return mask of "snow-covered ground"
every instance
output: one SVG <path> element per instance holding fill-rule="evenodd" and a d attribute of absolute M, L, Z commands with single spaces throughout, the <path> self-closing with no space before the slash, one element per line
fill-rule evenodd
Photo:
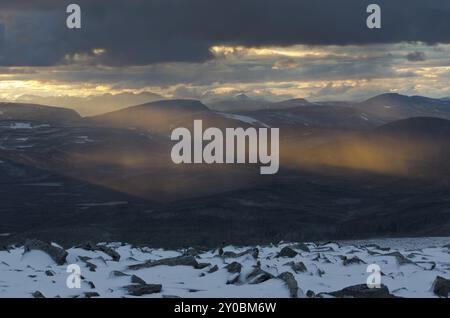
<path fill-rule="evenodd" d="M 403 297 L 436 297 L 433 283 L 438 276 L 450 280 L 450 238 L 423 238 L 419 239 L 392 239 L 330 243 L 282 243 L 268 246 L 236 247 L 231 246 L 210 250 L 189 249 L 185 250 L 170 250 L 136 247 L 120 243 L 89 245 L 68 249 L 66 253 L 55 244 L 46 246 L 37 241 L 24 247 L 0 247 L 0 297 L 84 297 L 89 296 L 112 297 L 134 297 L 138 295 L 145 297 L 267 297 L 281 298 L 293 296 L 304 297 L 329 297 L 330 293 L 353 285 L 365 285 L 368 276 L 367 265 L 375 263 L 381 268 L 381 284 L 387 286 L 391 295 Z M 81 288 L 68 288 L 66 282 L 70 274 L 67 270 L 69 264 L 78 264 L 81 270 Z"/>

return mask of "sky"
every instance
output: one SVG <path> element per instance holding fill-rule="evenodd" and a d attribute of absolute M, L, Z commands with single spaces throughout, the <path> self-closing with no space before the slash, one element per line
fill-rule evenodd
<path fill-rule="evenodd" d="M 228 98 L 243 93 L 254 98 L 277 100 L 293 98 L 306 98 L 310 100 L 361 100 L 384 92 L 395 92 L 408 95 L 421 95 L 439 98 L 450 96 L 450 1 L 446 0 L 317 0 L 313 1 L 295 0 L 41 0 L 0 0 L 0 100 L 20 101 L 57 98 L 63 103 L 76 99 L 91 99 L 96 96 L 140 96 L 144 98 L 191 98 L 205 100 Z M 82 28 L 75 30 L 66 28 L 66 8 L 72 2 L 81 6 Z M 367 7 L 372 2 L 381 6 L 381 29 L 367 29 Z"/>

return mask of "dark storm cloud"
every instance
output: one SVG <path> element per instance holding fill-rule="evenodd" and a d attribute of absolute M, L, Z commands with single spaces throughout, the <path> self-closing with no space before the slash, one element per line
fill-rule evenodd
<path fill-rule="evenodd" d="M 450 0 L 420 0 L 307 0 L 97 0 L 74 0 L 70 1 L 52 0 L 29 1 L 21 0 L 0 0 L 0 43 L 0 65 L 14 66 L 25 65 L 53 65 L 67 62 L 67 57 L 76 54 L 95 63 L 110 65 L 142 65 L 163 62 L 202 62 L 212 57 L 209 48 L 217 44 L 255 46 L 285 46 L 297 44 L 324 45 L 339 45 L 381 43 L 394 43 L 404 41 L 420 41 L 428 43 L 450 43 Z M 82 7 L 82 30 L 68 30 L 65 26 L 65 7 L 74 1 Z M 366 5 L 376 2 L 382 7 L 382 30 L 369 30 L 366 26 Z M 95 57 L 91 51 L 96 48 L 104 48 L 107 53 Z"/>
<path fill-rule="evenodd" d="M 425 61 L 426 60 L 426 56 L 425 53 L 417 51 L 408 53 L 406 57 L 408 61 L 415 62 Z"/>

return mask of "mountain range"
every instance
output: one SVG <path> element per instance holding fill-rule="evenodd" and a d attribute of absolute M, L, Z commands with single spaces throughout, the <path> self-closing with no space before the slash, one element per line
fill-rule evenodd
<path fill-rule="evenodd" d="M 89 117 L 82 117 L 71 109 L 25 104 L 0 103 L 0 191 L 3 202 L 0 208 L 0 242 L 14 242 L 33 237 L 71 244 L 87 241 L 120 241 L 157 246 L 216 245 L 226 242 L 234 244 L 257 244 L 282 240 L 353 238 L 392 236 L 450 235 L 450 181 L 449 158 L 450 100 L 391 94 L 383 94 L 362 102 L 314 103 L 299 99 L 250 106 L 248 98 L 242 96 L 228 109 L 224 100 L 219 108 L 194 100 L 160 100 Z M 261 176 L 254 165 L 174 165 L 170 158 L 170 131 L 176 127 L 191 127 L 194 119 L 202 119 L 206 127 L 280 127 L 280 172 L 274 176 Z"/>

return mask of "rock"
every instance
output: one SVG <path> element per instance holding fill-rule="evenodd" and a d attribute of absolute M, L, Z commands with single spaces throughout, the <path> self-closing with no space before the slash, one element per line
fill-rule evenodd
<path fill-rule="evenodd" d="M 87 283 L 91 289 L 95 289 L 96 288 L 95 284 L 91 281 L 88 281 Z"/>
<path fill-rule="evenodd" d="M 271 274 L 263 270 L 258 266 L 249 274 L 247 275 L 246 280 L 247 278 L 249 284 L 259 284 L 275 277 Z"/>
<path fill-rule="evenodd" d="M 238 284 L 240 280 L 240 274 L 238 273 L 226 282 L 227 285 L 232 284 Z"/>
<path fill-rule="evenodd" d="M 62 265 L 66 263 L 66 258 L 68 254 L 64 249 L 57 247 L 45 242 L 38 240 L 27 240 L 24 245 L 25 254 L 26 253 L 32 250 L 38 250 L 43 252 L 47 254 L 54 260 L 57 265 Z"/>
<path fill-rule="evenodd" d="M 298 297 L 298 293 L 299 287 L 298 289 L 298 284 L 293 274 L 289 272 L 283 272 L 277 277 L 282 280 L 286 283 L 286 284 L 289 290 L 290 296 L 292 298 L 296 298 Z"/>
<path fill-rule="evenodd" d="M 204 268 L 211 265 L 203 263 L 199 264 L 195 258 L 191 256 L 181 256 L 152 261 L 148 261 L 140 264 L 132 265 L 128 266 L 128 269 L 135 270 L 145 268 L 149 268 L 162 265 L 171 266 L 191 266 L 197 269 Z"/>
<path fill-rule="evenodd" d="M 77 257 L 83 262 L 85 263 L 86 267 L 88 267 L 88 268 L 91 272 L 95 272 L 97 267 L 98 266 L 88 261 L 92 258 L 89 257 L 81 256 Z"/>
<path fill-rule="evenodd" d="M 343 265 L 346 266 L 354 264 L 364 264 L 366 263 L 359 258 L 360 257 L 354 256 L 352 258 L 348 258 L 345 256 L 340 257 L 343 259 Z"/>
<path fill-rule="evenodd" d="M 149 294 L 160 293 L 162 289 L 162 285 L 158 284 L 135 284 L 131 285 L 128 285 L 123 287 L 128 293 L 129 295 L 136 296 L 140 296 Z"/>
<path fill-rule="evenodd" d="M 32 296 L 35 298 L 45 298 L 45 297 L 40 291 L 36 291 L 32 293 Z"/>
<path fill-rule="evenodd" d="M 213 273 L 217 271 L 219 270 L 217 269 L 219 269 L 217 265 L 215 265 L 209 269 L 208 272 L 209 273 Z"/>
<path fill-rule="evenodd" d="M 106 254 L 111 257 L 113 261 L 119 261 L 120 259 L 120 254 L 116 252 L 116 251 L 109 247 L 104 245 L 96 245 L 92 243 L 89 242 L 82 245 L 77 246 L 77 248 L 80 248 L 89 251 L 100 251 Z"/>
<path fill-rule="evenodd" d="M 325 271 L 319 268 L 318 268 L 316 272 L 316 274 L 320 277 L 322 277 L 325 273 Z"/>
<path fill-rule="evenodd" d="M 291 248 L 289 247 L 283 247 L 279 253 L 278 253 L 277 257 L 285 257 L 292 258 L 299 254 Z"/>
<path fill-rule="evenodd" d="M 308 246 L 306 244 L 302 243 L 297 243 L 293 245 L 292 244 L 291 248 L 296 249 L 302 250 L 302 251 L 306 252 L 310 252 L 310 250 Z"/>
<path fill-rule="evenodd" d="M 224 258 L 236 258 L 241 257 L 246 255 L 250 255 L 254 258 L 257 259 L 259 255 L 259 251 L 258 248 L 251 248 L 240 253 L 236 253 L 231 251 L 223 252 L 223 250 L 222 249 L 222 254 L 219 254 Z"/>
<path fill-rule="evenodd" d="M 357 298 L 391 298 L 396 297 L 390 293 L 388 287 L 382 284 L 380 288 L 370 288 L 365 284 L 356 285 L 347 287 L 341 290 L 329 293 L 324 293 L 338 298 L 350 297 Z"/>
<path fill-rule="evenodd" d="M 229 264 L 224 268 L 226 268 L 228 272 L 233 273 L 240 273 L 242 268 L 242 266 L 241 264 L 237 262 L 232 262 L 234 263 Z"/>
<path fill-rule="evenodd" d="M 396 258 L 398 264 L 400 265 L 404 265 L 408 264 L 417 265 L 417 264 L 407 258 L 402 254 L 401 253 L 396 251 L 397 252 L 394 252 L 386 254 L 381 254 L 384 256 L 392 256 Z"/>
<path fill-rule="evenodd" d="M 87 298 L 99 297 L 100 295 L 96 292 L 84 292 L 84 297 Z"/>
<path fill-rule="evenodd" d="M 306 292 L 306 296 L 309 298 L 313 298 L 315 297 L 315 293 L 311 290 L 309 290 Z"/>
<path fill-rule="evenodd" d="M 128 274 L 126 274 L 120 271 L 114 270 L 116 271 L 112 271 L 110 274 L 110 277 L 118 277 L 131 276 Z"/>
<path fill-rule="evenodd" d="M 285 264 L 284 265 L 290 266 L 295 273 L 306 272 L 307 272 L 307 269 L 303 262 L 296 262 L 292 261 Z"/>
<path fill-rule="evenodd" d="M 141 284 L 145 285 L 147 283 L 144 280 L 136 275 L 132 275 L 131 278 L 131 283 L 136 284 Z"/>
<path fill-rule="evenodd" d="M 50 276 L 55 276 L 55 272 L 51 270 L 46 270 L 45 272 L 46 276 L 52 277 Z"/>
<path fill-rule="evenodd" d="M 450 291 L 450 280 L 442 277 L 441 276 L 437 276 L 432 285 L 432 287 L 434 294 L 440 297 L 443 297 L 448 298 Z"/>

